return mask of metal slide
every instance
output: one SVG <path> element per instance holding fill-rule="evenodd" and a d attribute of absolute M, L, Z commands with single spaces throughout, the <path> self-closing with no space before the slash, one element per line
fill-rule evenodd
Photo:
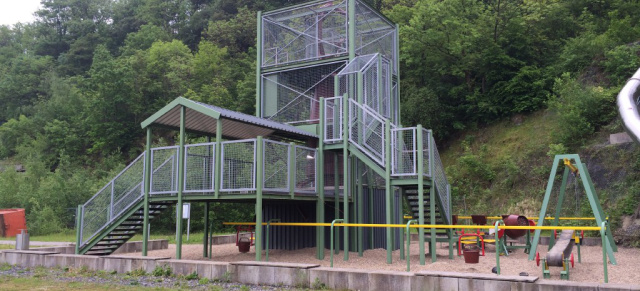
<path fill-rule="evenodd" d="M 640 68 L 634 75 L 630 78 L 617 96 L 617 104 L 620 116 L 623 122 L 624 127 L 632 139 L 640 144 L 640 115 L 637 106 L 638 97 L 640 97 Z"/>

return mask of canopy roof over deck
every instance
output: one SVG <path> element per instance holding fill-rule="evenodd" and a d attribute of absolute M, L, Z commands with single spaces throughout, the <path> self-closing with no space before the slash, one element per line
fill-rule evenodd
<path fill-rule="evenodd" d="M 306 131 L 297 128 L 293 126 L 262 118 L 191 100 L 181 97 L 179 97 L 161 109 L 141 123 L 142 128 L 153 126 L 179 130 L 180 126 L 180 109 L 183 105 L 186 109 L 185 124 L 185 130 L 188 132 L 193 132 L 205 135 L 212 136 L 216 135 L 216 123 L 219 118 L 222 122 L 222 134 L 224 138 L 233 139 L 243 139 L 254 138 L 258 136 L 268 137 L 269 136 L 276 136 L 301 140 L 306 140 L 310 138 L 318 139 L 318 136 Z"/>

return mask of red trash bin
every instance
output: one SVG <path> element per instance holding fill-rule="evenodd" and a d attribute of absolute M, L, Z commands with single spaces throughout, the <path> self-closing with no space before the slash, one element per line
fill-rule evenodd
<path fill-rule="evenodd" d="M 26 224 L 25 213 L 25 209 L 0 209 L 0 237 L 14 237 L 21 232 L 22 229 L 27 229 Z"/>

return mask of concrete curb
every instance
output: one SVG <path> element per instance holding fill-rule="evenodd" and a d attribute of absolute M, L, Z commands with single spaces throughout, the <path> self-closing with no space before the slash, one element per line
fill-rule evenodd
<path fill-rule="evenodd" d="M 374 271 L 338 268 L 321 267 L 317 264 L 305 264 L 247 261 L 227 263 L 223 262 L 183 260 L 175 260 L 164 257 L 96 256 L 67 254 L 48 251 L 27 251 L 5 250 L 0 253 L 0 262 L 28 267 L 42 266 L 51 267 L 87 268 L 91 270 L 115 271 L 119 273 L 125 273 L 141 269 L 150 274 L 158 266 L 171 268 L 173 274 L 188 275 L 195 272 L 202 278 L 230 282 L 259 285 L 290 286 L 301 288 L 311 287 L 316 289 L 320 288 L 381 291 L 398 290 L 450 290 L 455 291 L 478 290 L 522 290 L 539 291 L 572 290 L 614 291 L 623 290 L 640 290 L 640 285 L 586 283 L 567 281 L 541 280 L 535 276 L 501 276 L 489 274 L 425 271 L 415 272 L 385 271 Z"/>

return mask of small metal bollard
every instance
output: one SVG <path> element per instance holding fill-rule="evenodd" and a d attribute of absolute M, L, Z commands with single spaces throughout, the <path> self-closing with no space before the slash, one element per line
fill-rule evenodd
<path fill-rule="evenodd" d="M 16 242 L 15 249 L 18 250 L 28 250 L 29 248 L 29 234 L 26 229 L 21 229 L 21 233 L 16 235 Z"/>

